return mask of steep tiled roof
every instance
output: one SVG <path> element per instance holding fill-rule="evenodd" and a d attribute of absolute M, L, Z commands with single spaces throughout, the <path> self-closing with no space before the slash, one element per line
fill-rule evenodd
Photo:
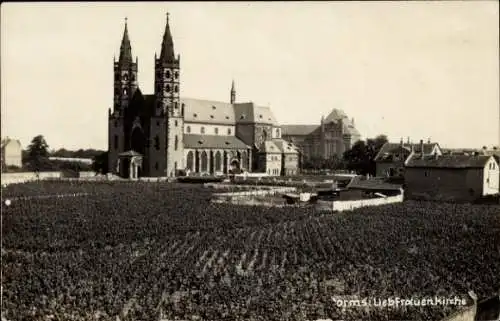
<path fill-rule="evenodd" d="M 267 140 L 262 143 L 260 147 L 259 145 L 259 150 L 260 152 L 271 153 L 281 153 L 281 148 L 280 148 L 276 145 L 274 141 L 271 140 Z"/>
<path fill-rule="evenodd" d="M 400 147 L 401 147 L 400 143 L 394 143 L 386 142 L 381 148 L 379 152 L 375 158 L 375 161 L 379 161 L 386 160 L 395 154 L 400 152 Z M 424 143 L 424 154 L 430 154 L 433 150 L 437 143 Z M 418 142 L 417 144 L 413 144 L 414 152 L 420 154 L 421 145 Z M 403 148 L 408 151 L 411 151 L 412 144 L 407 144 L 403 144 Z"/>
<path fill-rule="evenodd" d="M 346 114 L 341 110 L 335 109 L 324 119 L 325 125 L 332 122 L 337 123 L 342 121 L 343 130 L 344 134 L 354 136 L 360 136 L 360 132 L 356 129 L 352 120 L 348 118 Z M 320 128 L 320 125 L 282 125 L 282 131 L 283 135 L 288 136 L 306 136 L 311 134 L 316 130 Z"/>
<path fill-rule="evenodd" d="M 197 99 L 187 98 L 181 98 L 181 104 L 184 104 L 184 118 L 186 122 L 200 122 L 205 123 L 228 124 L 235 124 L 235 115 L 233 107 L 230 103 L 215 101 Z"/>
<path fill-rule="evenodd" d="M 343 120 L 343 119 L 347 118 L 347 116 L 343 110 L 337 109 L 333 109 L 330 113 L 325 119 L 325 122 L 335 122 L 339 120 Z"/>
<path fill-rule="evenodd" d="M 465 155 L 444 155 L 437 157 L 430 156 L 423 159 L 417 156 L 410 158 L 407 162 L 406 167 L 421 168 L 483 168 L 486 164 L 493 156 L 479 155 L 475 156 Z"/>
<path fill-rule="evenodd" d="M 254 122 L 259 123 L 276 125 L 277 123 L 273 113 L 272 112 L 271 108 L 266 106 L 258 106 L 254 105 Z"/>
<path fill-rule="evenodd" d="M 185 108 L 185 122 L 192 122 L 210 123 L 223 124 L 248 123 L 258 123 L 276 125 L 277 123 L 275 118 L 270 108 L 268 107 L 257 106 L 253 103 L 240 103 L 232 105 L 232 104 L 225 102 L 206 100 L 187 98 L 181 98 L 181 104 L 184 104 Z"/>
<path fill-rule="evenodd" d="M 262 106 L 258 106 L 251 102 L 241 103 L 234 104 L 234 110 L 236 122 L 241 123 L 257 123 L 277 125 L 274 115 L 269 107 Z"/>
<path fill-rule="evenodd" d="M 306 136 L 310 134 L 314 131 L 319 128 L 319 125 L 282 125 L 281 128 L 282 132 L 282 136 Z"/>
<path fill-rule="evenodd" d="M 298 152 L 298 147 L 293 144 L 292 143 L 282 139 L 273 139 L 274 144 L 280 149 L 282 153 L 287 154 L 297 154 Z"/>
<path fill-rule="evenodd" d="M 202 148 L 225 149 L 246 149 L 251 148 L 234 136 L 210 135 L 188 134 L 183 135 L 184 145 L 185 148 Z"/>

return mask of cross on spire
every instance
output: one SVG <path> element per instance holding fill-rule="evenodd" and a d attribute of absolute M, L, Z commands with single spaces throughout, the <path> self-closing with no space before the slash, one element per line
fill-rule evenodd
<path fill-rule="evenodd" d="M 160 60 L 163 62 L 172 62 L 176 61 L 175 56 L 174 50 L 174 46 L 170 29 L 169 22 L 169 12 L 167 12 L 166 15 L 167 20 L 166 21 L 165 31 L 163 36 L 162 47 L 160 55 Z"/>
<path fill-rule="evenodd" d="M 128 63 L 132 63 L 132 58 L 131 47 L 128 32 L 128 28 L 127 23 L 128 19 L 129 18 L 125 17 L 125 22 L 124 31 L 120 48 L 120 54 L 119 61 L 122 62 Z"/>

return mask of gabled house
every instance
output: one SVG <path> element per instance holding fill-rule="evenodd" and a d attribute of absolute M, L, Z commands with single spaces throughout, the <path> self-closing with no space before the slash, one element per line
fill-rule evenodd
<path fill-rule="evenodd" d="M 408 199 L 417 199 L 451 201 L 474 201 L 488 195 L 495 195 L 499 193 L 499 181 L 500 175 L 499 164 L 494 156 L 482 155 L 447 155 L 423 156 L 414 155 L 407 159 L 404 176 L 406 189 L 405 194 Z"/>
<path fill-rule="evenodd" d="M 18 167 L 22 167 L 22 148 L 20 140 L 10 138 L 6 137 L 1 140 L 1 159 L 2 171 L 6 167 L 13 166 Z"/>
<path fill-rule="evenodd" d="M 409 159 L 410 156 L 417 154 L 422 156 L 422 151 L 425 156 L 438 155 L 442 155 L 442 151 L 438 143 L 426 142 L 425 144 L 422 139 L 419 144 L 408 143 L 404 144 L 402 139 L 399 144 L 387 142 L 381 148 L 375 158 L 376 166 L 376 177 L 396 177 L 400 178 L 404 177 L 405 162 Z"/>

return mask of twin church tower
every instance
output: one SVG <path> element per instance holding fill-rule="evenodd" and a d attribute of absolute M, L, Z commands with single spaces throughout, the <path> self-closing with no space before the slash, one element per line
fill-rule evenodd
<path fill-rule="evenodd" d="M 173 176 L 180 170 L 198 173 L 228 173 L 233 170 L 261 171 L 271 175 L 292 174 L 297 172 L 298 166 L 297 150 L 291 143 L 282 139 L 280 126 L 277 122 L 269 106 L 259 106 L 251 102 L 236 102 L 236 93 L 233 82 L 230 93 L 230 100 L 225 102 L 180 97 L 180 56 L 175 54 L 168 14 L 159 57 L 155 56 L 154 94 L 144 96 L 138 85 L 138 58 L 134 62 L 126 20 L 118 61 L 114 61 L 114 106 L 109 111 L 108 135 L 109 171 L 127 177 L 131 172 L 133 177 L 142 176 L 156 177 Z M 135 158 L 143 160 L 134 164 Z"/>
<path fill-rule="evenodd" d="M 134 151 L 143 155 L 143 164 L 140 169 L 143 175 L 157 174 L 158 177 L 161 172 L 174 172 L 176 168 L 180 168 L 183 155 L 181 139 L 183 127 L 183 106 L 181 106 L 179 94 L 180 88 L 180 55 L 176 56 L 169 23 L 169 16 L 167 13 L 167 20 L 162 42 L 160 57 L 155 56 L 155 89 L 153 95 L 142 95 L 138 85 L 138 58 L 133 59 L 131 45 L 128 32 L 127 19 L 125 19 L 125 25 L 118 62 L 114 58 L 114 109 L 109 111 L 109 133 L 108 137 L 109 155 L 109 171 L 115 171 L 119 154 L 128 151 Z M 165 150 L 170 157 L 165 158 Z"/>

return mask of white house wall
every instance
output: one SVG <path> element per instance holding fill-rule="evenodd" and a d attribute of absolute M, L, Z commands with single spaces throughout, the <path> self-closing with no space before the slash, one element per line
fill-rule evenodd
<path fill-rule="evenodd" d="M 483 171 L 483 184 L 484 186 L 483 191 L 483 195 L 490 195 L 499 193 L 499 187 L 500 171 L 499 166 L 492 156 L 490 160 L 486 165 Z"/>
<path fill-rule="evenodd" d="M 218 125 L 198 123 L 187 123 L 187 121 L 184 125 L 184 134 L 197 134 L 210 135 L 231 136 L 235 136 L 235 125 Z M 202 133 L 202 128 L 204 128 L 204 133 Z M 191 129 L 188 132 L 188 126 Z M 219 131 L 216 134 L 216 128 Z M 227 131 L 230 130 L 230 133 Z"/>

